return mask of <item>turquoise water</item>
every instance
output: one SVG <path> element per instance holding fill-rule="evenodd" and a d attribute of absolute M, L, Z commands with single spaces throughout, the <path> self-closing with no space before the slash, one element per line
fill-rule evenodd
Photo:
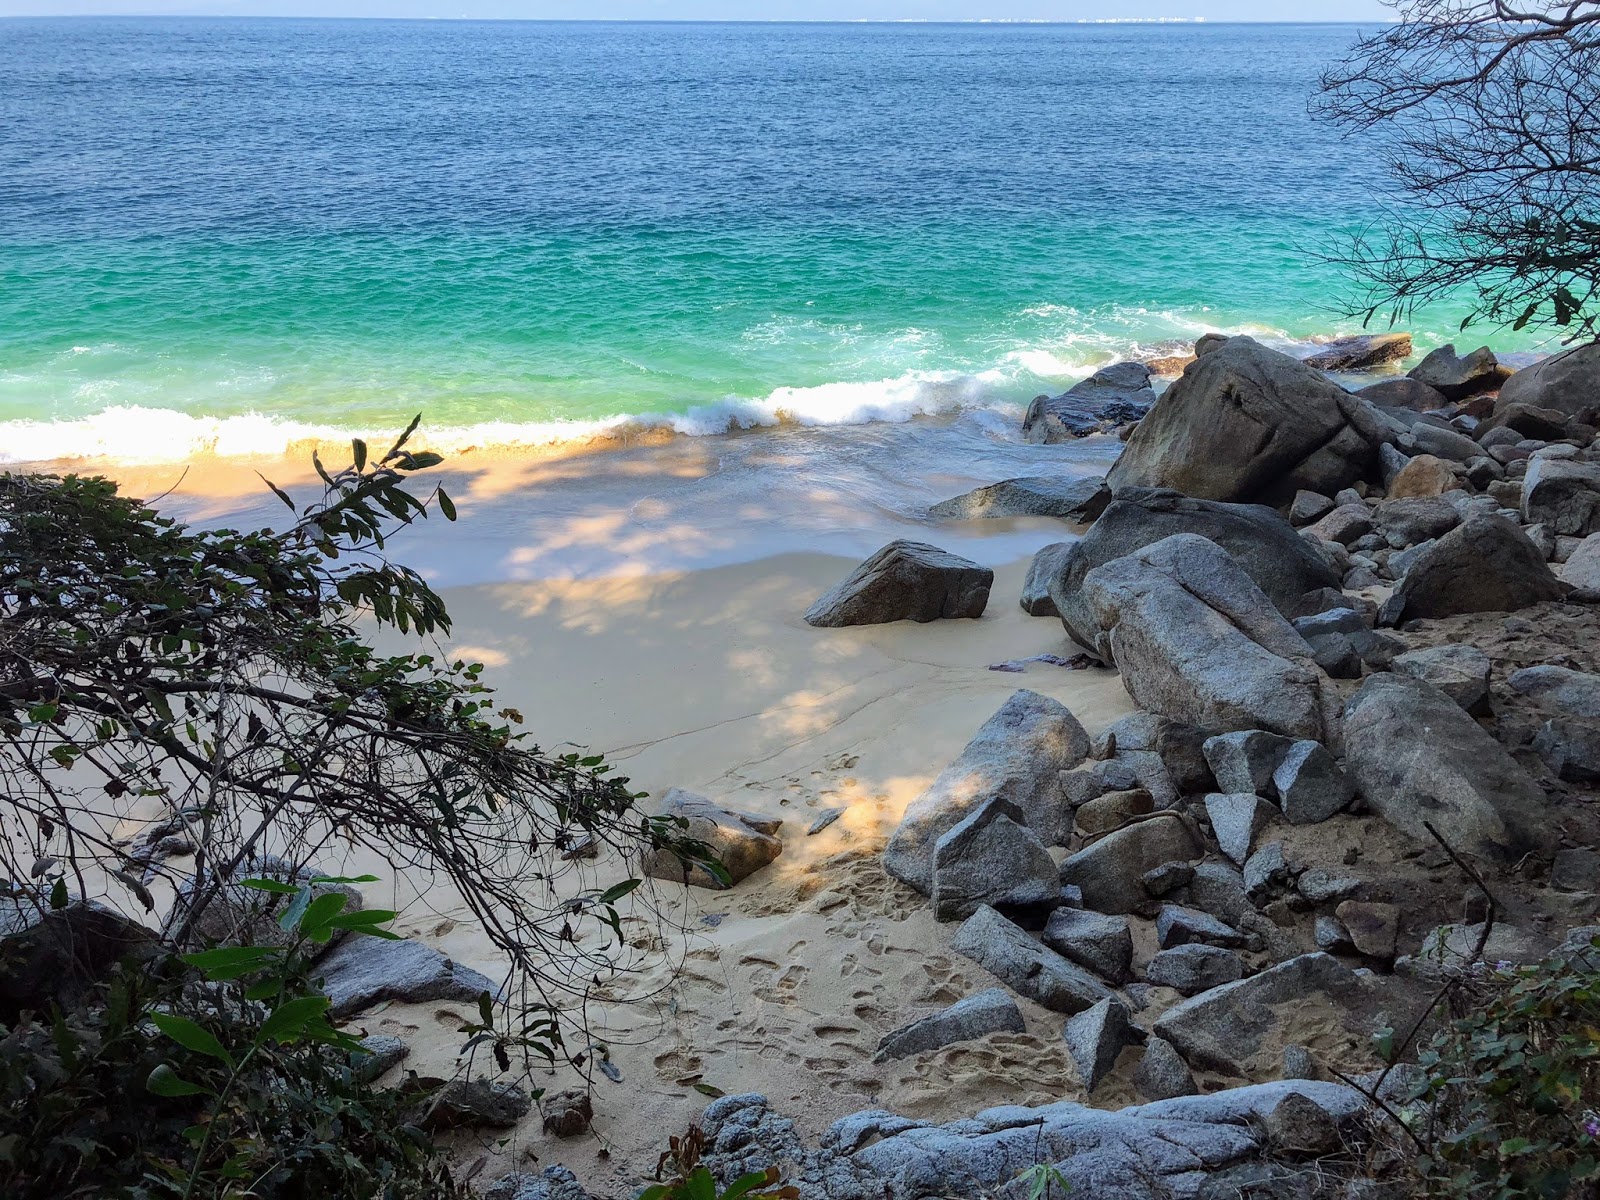
<path fill-rule="evenodd" d="M 302 429 L 394 426 L 416 411 L 468 441 L 539 441 L 651 414 L 694 434 L 784 419 L 828 425 L 1023 402 L 1117 356 L 1188 341 L 1211 328 L 1289 339 L 1356 328 L 1334 311 L 1345 282 L 1313 252 L 1374 217 L 1383 181 L 1370 155 L 1305 115 L 1316 73 L 1356 37 L 1355 26 L 621 25 L 173 19 L 0 20 L 0 454 L 177 452 L 213 440 L 220 451 L 268 450 Z M 1461 314 L 1441 307 L 1412 328 L 1424 346 L 1448 339 Z"/>

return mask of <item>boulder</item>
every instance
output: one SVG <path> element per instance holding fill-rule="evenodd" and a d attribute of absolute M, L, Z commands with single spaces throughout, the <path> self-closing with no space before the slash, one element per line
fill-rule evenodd
<path fill-rule="evenodd" d="M 1143 906 L 1149 901 L 1141 880 L 1145 873 L 1171 861 L 1192 861 L 1203 856 L 1203 847 L 1185 819 L 1177 813 L 1156 813 L 1139 822 L 1116 831 L 1072 854 L 1060 864 L 1060 882 L 1080 888 L 1085 907 L 1104 913 L 1128 913 Z"/>
<path fill-rule="evenodd" d="M 1241 979 L 1244 972 L 1243 962 L 1239 955 L 1230 950 L 1198 943 L 1192 943 L 1160 951 L 1153 955 L 1146 967 L 1146 981 L 1151 985 L 1171 988 L 1186 996 L 1193 996 Z"/>
<path fill-rule="evenodd" d="M 1485 345 L 1464 356 L 1457 355 L 1454 345 L 1447 344 L 1429 353 L 1408 374 L 1409 378 L 1432 388 L 1450 401 L 1460 401 L 1480 393 L 1498 389 L 1511 373 L 1501 366 L 1490 348 Z"/>
<path fill-rule="evenodd" d="M 1273 777 L 1295 740 L 1258 729 L 1230 732 L 1207 739 L 1202 749 L 1220 788 L 1230 793 L 1272 795 Z M 1351 617 L 1357 619 L 1358 615 L 1351 611 Z"/>
<path fill-rule="evenodd" d="M 1582 719 L 1600 720 L 1600 676 L 1553 665 L 1539 665 L 1514 671 L 1508 681 L 1512 688 L 1528 697 L 1541 708 Z"/>
<path fill-rule="evenodd" d="M 952 941 L 950 948 L 981 966 L 1013 990 L 1050 1010 L 1070 1014 L 1082 1011 L 1110 996 L 1112 991 L 1092 975 L 1041 944 L 992 908 L 982 907 L 963 923 Z"/>
<path fill-rule="evenodd" d="M 1244 864 L 1242 874 L 1246 892 L 1255 902 L 1262 902 L 1290 880 L 1289 864 L 1282 841 L 1272 841 L 1254 851 Z"/>
<path fill-rule="evenodd" d="M 1270 1146 L 1281 1153 L 1294 1156 L 1315 1158 L 1334 1153 L 1343 1148 L 1344 1141 L 1338 1123 L 1332 1114 L 1308 1096 L 1300 1093 L 1289 1093 L 1268 1113 L 1261 1124 Z"/>
<path fill-rule="evenodd" d="M 963 920 L 983 905 L 1032 918 L 1050 911 L 1058 905 L 1060 894 L 1056 865 L 1045 845 L 1028 826 L 1021 808 L 996 795 L 945 832 L 935 841 L 932 897 L 936 918 L 941 921 Z"/>
<path fill-rule="evenodd" d="M 1333 509 L 1334 503 L 1330 498 L 1321 494 L 1301 489 L 1295 496 L 1290 506 L 1288 515 L 1291 523 L 1296 526 L 1305 525 L 1316 521 Z"/>
<path fill-rule="evenodd" d="M 1600 591 L 1600 534 L 1592 534 L 1582 540 L 1568 555 L 1561 572 L 1562 581 L 1571 587 L 1593 592 Z"/>
<path fill-rule="evenodd" d="M 1452 429 L 1444 428 L 1428 422 L 1416 422 L 1411 428 L 1412 441 L 1417 452 L 1453 462 L 1463 463 L 1481 454 L 1481 449 L 1474 440 Z"/>
<path fill-rule="evenodd" d="M 886 871 L 928 895 L 932 893 L 935 844 L 941 836 L 993 797 L 1004 799 L 1021 811 L 1029 828 L 1048 844 L 1063 844 L 1071 832 L 1071 815 L 1063 801 L 1059 776 L 1085 760 L 1090 738 L 1069 711 L 1057 701 L 1026 689 L 1017 692 L 988 720 L 958 756 L 908 808 L 885 848 L 883 859 Z"/>
<path fill-rule="evenodd" d="M 1497 412 L 1518 404 L 1554 410 L 1586 419 L 1600 404 L 1600 343 L 1588 343 L 1559 352 L 1512 374 L 1501 387 L 1497 404 Z"/>
<path fill-rule="evenodd" d="M 1190 1064 L 1232 1075 L 1248 1075 L 1276 1070 L 1278 1049 L 1285 1041 L 1298 1041 L 1301 1014 L 1321 1024 L 1331 1019 L 1346 1021 L 1354 1034 L 1365 1035 L 1372 1008 L 1370 985 L 1327 953 L 1314 953 L 1296 957 L 1251 977 L 1206 990 L 1166 1011 L 1154 1024 L 1155 1034 L 1169 1041 Z"/>
<path fill-rule="evenodd" d="M 1133 945 L 1128 919 L 1124 916 L 1108 915 L 1086 910 L 1059 908 L 1050 916 L 1042 935 L 1043 942 L 1070 960 L 1093 971 L 1111 984 L 1120 986 L 1130 980 Z"/>
<path fill-rule="evenodd" d="M 1085 836 L 1093 836 L 1107 833 L 1126 824 L 1132 819 L 1153 812 L 1155 805 L 1150 792 L 1142 788 L 1104 793 L 1077 808 L 1075 814 L 1075 828 L 1078 833 Z"/>
<path fill-rule="evenodd" d="M 1186 887 L 1194 877 L 1194 866 L 1186 862 L 1169 862 L 1144 874 L 1142 880 L 1147 891 L 1154 897 L 1164 896 L 1182 887 Z"/>
<path fill-rule="evenodd" d="M 1387 496 L 1391 499 L 1423 498 L 1439 496 L 1460 486 L 1449 462 L 1435 455 L 1423 453 L 1411 458 L 1393 477 L 1387 487 Z"/>
<path fill-rule="evenodd" d="M 1552 887 L 1563 891 L 1593 894 L 1600 891 L 1600 853 L 1589 847 L 1563 849 L 1554 856 L 1551 869 L 1550 882 Z"/>
<path fill-rule="evenodd" d="M 1355 393 L 1359 398 L 1381 407 L 1410 409 L 1416 412 L 1442 409 L 1448 402 L 1441 393 L 1421 381 L 1407 377 L 1381 381 L 1360 389 Z"/>
<path fill-rule="evenodd" d="M 1412 340 L 1408 333 L 1358 334 L 1336 338 L 1322 344 L 1311 354 L 1302 360 L 1307 365 L 1323 371 L 1358 371 L 1409 357 L 1412 352 Z"/>
<path fill-rule="evenodd" d="M 1508 612 L 1565 596 L 1566 588 L 1550 570 L 1541 553 L 1514 523 L 1501 516 L 1475 515 L 1442 537 L 1411 563 L 1395 594 L 1402 619 L 1444 617 L 1476 612 Z"/>
<path fill-rule="evenodd" d="M 1168 903 L 1162 905 L 1158 912 L 1156 927 L 1158 943 L 1164 950 L 1188 944 L 1202 944 L 1228 948 L 1242 948 L 1249 939 L 1237 930 L 1207 913 L 1180 905 Z"/>
<path fill-rule="evenodd" d="M 322 980 L 321 989 L 331 1002 L 331 1015 L 346 1016 L 383 1001 L 418 1002 L 444 1000 L 476 1001 L 482 994 L 497 995 L 497 985 L 482 973 L 457 963 L 429 946 L 410 940 L 389 940 L 363 936 L 345 939 L 317 963 L 316 974 Z"/>
<path fill-rule="evenodd" d="M 583 1189 L 576 1176 L 566 1167 L 553 1165 L 536 1174 L 525 1172 L 515 1172 L 502 1176 L 483 1191 L 481 1200 L 591 1200 L 589 1194 Z"/>
<path fill-rule="evenodd" d="M 137 965 L 157 956 L 160 950 L 154 932 L 99 902 L 73 899 L 62 909 L 43 908 L 30 898 L 12 896 L 0 898 L 0 981 L 0 1022 L 13 1023 L 21 1010 L 28 1009 L 45 1017 L 53 1004 L 68 1010 L 79 1005 L 121 961 Z"/>
<path fill-rule="evenodd" d="M 1447 501 L 1438 497 L 1417 498 L 1391 499 L 1380 502 L 1374 510 L 1374 526 L 1392 548 L 1400 549 L 1443 536 L 1461 523 L 1462 514 Z"/>
<path fill-rule="evenodd" d="M 1476 715 L 1483 715 L 1487 710 L 1492 662 L 1485 653 L 1473 646 L 1464 644 L 1447 644 L 1398 654 L 1391 662 L 1391 669 L 1398 673 L 1419 679 L 1441 690 L 1465 710 Z"/>
<path fill-rule="evenodd" d="M 1249 857 L 1257 834 L 1267 826 L 1279 811 L 1252 792 L 1210 793 L 1205 798 L 1206 811 L 1219 847 L 1225 856 L 1242 865 Z"/>
<path fill-rule="evenodd" d="M 1277 512 L 1264 506 L 1227 504 L 1190 498 L 1168 491 L 1133 489 L 1119 493 L 1098 520 L 1065 557 L 1063 569 L 1051 587 L 1051 596 L 1069 634 L 1082 645 L 1093 646 L 1094 619 L 1081 595 L 1082 581 L 1093 569 L 1143 549 L 1176 533 L 1199 534 L 1224 549 L 1285 616 L 1299 616 L 1305 595 L 1324 587 L 1338 588 L 1341 574 Z"/>
<path fill-rule="evenodd" d="M 1383 672 L 1369 677 L 1347 706 L 1344 718 L 1346 768 L 1369 807 L 1418 841 L 1431 841 L 1424 824 L 1430 821 L 1456 850 L 1468 854 L 1514 860 L 1532 850 L 1548 850 L 1554 834 L 1544 793 L 1497 741 L 1444 692 L 1416 678 Z"/>
<path fill-rule="evenodd" d="M 1304 534 L 1322 541 L 1348 547 L 1374 530 L 1372 512 L 1365 503 L 1358 502 L 1339 505 L 1306 529 Z"/>
<path fill-rule="evenodd" d="M 1140 420 L 1155 402 L 1155 394 L 1149 383 L 1152 371 L 1143 363 L 1129 361 L 1116 363 L 1101 369 L 1066 392 L 1054 397 L 1042 395 L 1035 398 L 1025 414 L 1022 431 L 1025 440 L 1033 443 L 1052 444 L 1086 436 Z"/>
<path fill-rule="evenodd" d="M 1481 445 L 1488 447 L 1495 443 L 1513 445 L 1524 438 L 1550 443 L 1566 438 L 1573 417 L 1559 410 L 1542 408 L 1523 402 L 1499 402 L 1494 415 L 1481 423 L 1474 432 Z"/>
<path fill-rule="evenodd" d="M 1084 577 L 1081 594 L 1094 620 L 1092 649 L 1121 670 L 1126 688 L 1141 708 L 1194 725 L 1221 730 L 1263 728 L 1298 737 L 1319 737 L 1324 729 L 1322 675 L 1311 660 L 1311 650 L 1243 570 L 1220 547 L 1197 535 L 1180 533 L 1095 569 Z"/>
<path fill-rule="evenodd" d="M 1571 782 L 1590 783 L 1600 781 L 1600 723 L 1566 718 L 1552 718 L 1544 723 L 1535 736 L 1532 746 L 1558 778 Z"/>
<path fill-rule="evenodd" d="M 1600 531 L 1600 464 L 1537 456 L 1530 461 L 1522 481 L 1521 511 L 1525 521 L 1542 523 L 1555 535 L 1585 537 Z"/>
<path fill-rule="evenodd" d="M 1171 1043 L 1157 1037 L 1148 1037 L 1142 1057 L 1133 1077 L 1134 1087 L 1139 1096 L 1150 1102 L 1197 1094 L 1198 1088 L 1188 1067 Z"/>
<path fill-rule="evenodd" d="M 419 1126 L 429 1132 L 460 1128 L 511 1128 L 532 1110 L 532 1100 L 523 1088 L 513 1083 L 483 1079 L 457 1079 L 446 1083 L 423 1104 L 417 1120 Z"/>
<path fill-rule="evenodd" d="M 1143 1035 L 1133 1024 L 1127 1005 L 1115 997 L 1108 996 L 1091 1007 L 1071 1017 L 1064 1027 L 1063 1038 L 1086 1092 L 1092 1092 L 1101 1080 L 1112 1071 L 1122 1050 L 1139 1042 Z"/>
<path fill-rule="evenodd" d="M 1203 791 L 1210 786 L 1211 772 L 1202 749 L 1206 736 L 1198 727 L 1152 713 L 1138 712 L 1122 718 L 1108 726 L 1095 741 L 1095 756 L 1104 757 L 1098 752 L 1114 745 L 1116 754 L 1133 766 L 1142 785 L 1151 773 L 1141 770 L 1140 754 L 1156 755 L 1174 788 L 1181 792 Z"/>
<path fill-rule="evenodd" d="M 1273 773 L 1273 790 L 1284 816 L 1291 824 L 1302 825 L 1319 823 L 1327 820 L 1345 809 L 1353 798 L 1354 789 L 1329 752 L 1318 742 L 1306 740 L 1293 743 Z"/>
<path fill-rule="evenodd" d="M 813 626 L 834 627 L 911 620 L 924 623 L 939 619 L 979 618 L 985 609 L 993 579 L 992 570 L 928 544 L 898 539 L 882 548 L 808 609 L 804 619 Z"/>
<path fill-rule="evenodd" d="M 1003 988 L 990 988 L 965 998 L 942 1011 L 920 1019 L 884 1035 L 877 1045 L 874 1061 L 879 1063 L 929 1052 L 954 1043 L 973 1040 L 997 1032 L 1025 1033 L 1025 1023 L 1019 1008 L 1010 995 Z"/>
<path fill-rule="evenodd" d="M 1054 517 L 1077 524 L 1086 524 L 1095 520 L 1112 497 L 1103 477 L 1063 475 L 1017 478 L 982 487 L 931 506 L 929 516 L 941 519 L 964 519 L 1036 516 Z"/>
<path fill-rule="evenodd" d="M 1396 906 L 1389 903 L 1347 900 L 1336 906 L 1335 915 L 1345 928 L 1356 950 L 1366 956 L 1385 960 L 1394 959 L 1399 928 L 1400 912 Z"/>
<path fill-rule="evenodd" d="M 1051 595 L 1052 584 L 1064 571 L 1067 558 L 1076 543 L 1058 542 L 1046 546 L 1035 554 L 1024 582 L 1020 600 L 1021 608 L 1030 615 L 1048 617 L 1059 615 Z"/>
<path fill-rule="evenodd" d="M 1129 486 L 1170 488 L 1191 496 L 1213 500 L 1288 504 L 1301 489 L 1329 494 L 1370 473 L 1388 427 L 1376 408 L 1345 391 L 1311 367 L 1245 337 L 1233 337 L 1197 360 L 1162 396 L 1136 428 L 1107 478 L 1114 491 Z"/>
<path fill-rule="evenodd" d="M 707 798 L 675 787 L 664 794 L 655 814 L 672 819 L 680 836 L 705 844 L 729 877 L 726 885 L 699 864 L 685 861 L 667 847 L 649 851 L 642 866 L 646 877 L 716 890 L 736 884 L 775 860 L 783 851 L 783 842 L 772 834 L 780 822 L 722 808 Z"/>

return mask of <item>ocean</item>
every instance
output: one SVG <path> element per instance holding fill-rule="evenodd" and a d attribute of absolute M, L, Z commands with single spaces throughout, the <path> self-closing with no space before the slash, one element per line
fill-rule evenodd
<path fill-rule="evenodd" d="M 1317 254 L 1378 216 L 1385 184 L 1371 148 L 1312 120 L 1306 106 L 1317 76 L 1360 32 L 1342 25 L 670 24 L 83 18 L 0 22 L 0 459 L 99 453 L 130 460 L 276 451 L 306 435 L 390 430 L 422 411 L 434 443 L 448 446 L 537 444 L 663 427 L 698 436 L 764 424 L 855 425 L 956 411 L 994 414 L 988 437 L 1038 392 L 1058 391 L 1116 357 L 1183 344 L 1211 329 L 1285 340 L 1358 329 L 1337 307 L 1349 283 Z M 1462 312 L 1440 305 L 1410 327 L 1423 348 L 1451 339 Z"/>

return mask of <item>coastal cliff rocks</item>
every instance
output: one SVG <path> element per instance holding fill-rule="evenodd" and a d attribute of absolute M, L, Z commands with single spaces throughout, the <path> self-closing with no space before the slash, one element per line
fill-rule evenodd
<path fill-rule="evenodd" d="M 1117 664 L 1129 693 L 1143 708 L 1190 724 L 1221 730 L 1262 728 L 1296 737 L 1322 737 L 1325 724 L 1322 676 L 1311 660 L 1311 649 L 1242 570 L 1219 546 L 1195 534 L 1178 534 L 1090 571 L 1080 589 L 1096 622 L 1092 646 L 1104 660 Z"/>
<path fill-rule="evenodd" d="M 1062 555 L 1062 567 L 1050 586 L 1050 595 L 1068 633 L 1080 644 L 1093 650 L 1098 625 L 1082 592 L 1083 580 L 1093 569 L 1129 555 L 1174 534 L 1196 534 L 1224 549 L 1278 610 L 1292 617 L 1302 614 L 1307 593 L 1340 586 L 1341 577 L 1330 561 L 1273 509 L 1260 505 L 1227 503 L 1184 496 L 1170 490 L 1133 488 L 1120 491 L 1083 537 Z"/>
<path fill-rule="evenodd" d="M 1150 385 L 1151 369 L 1140 362 L 1127 361 L 1113 364 L 1099 370 L 1064 393 L 1054 397 L 1042 395 L 1035 398 L 1025 414 L 1022 429 L 1025 440 L 1036 443 L 1051 444 L 1102 432 L 1142 419 L 1157 399 Z"/>
<path fill-rule="evenodd" d="M 966 519 L 1035 516 L 1055 517 L 1076 524 L 1086 524 L 1096 520 L 1112 496 L 1103 478 L 1091 476 L 1068 477 L 1042 476 L 1006 480 L 971 491 L 933 505 L 929 510 L 930 517 L 941 519 Z"/>
<path fill-rule="evenodd" d="M 1380 444 L 1396 436 L 1377 408 L 1345 391 L 1314 368 L 1246 337 L 1234 337 L 1197 359 L 1165 393 L 1136 428 L 1106 479 L 1114 491 L 1130 486 L 1169 488 L 1202 499 L 1287 505 L 1301 489 L 1329 495 L 1372 473 Z"/>
<path fill-rule="evenodd" d="M 1543 409 L 1554 410 L 1587 420 L 1600 408 L 1600 341 L 1574 347 L 1554 354 L 1512 374 L 1501 387 L 1496 407 L 1497 414 L 1518 403 Z"/>
<path fill-rule="evenodd" d="M 936 842 L 947 832 L 994 797 L 1005 800 L 1023 815 L 1025 825 L 1047 844 L 1062 844 L 1070 830 L 1070 813 L 1063 802 L 1058 776 L 1082 763 L 1089 750 L 1089 737 L 1068 709 L 1056 701 L 1030 690 L 1019 690 L 984 724 L 956 759 L 939 774 L 928 790 L 909 806 L 883 852 L 883 862 L 888 873 L 927 894 L 933 892 Z"/>
<path fill-rule="evenodd" d="M 774 836 L 781 821 L 723 809 L 705 797 L 673 787 L 663 796 L 656 813 L 683 822 L 682 836 L 707 845 L 728 876 L 728 886 L 734 885 L 771 863 L 783 852 L 783 842 Z M 698 864 L 688 864 L 665 848 L 652 850 L 642 866 L 648 877 L 710 889 L 726 886 Z"/>
<path fill-rule="evenodd" d="M 1498 390 L 1512 373 L 1500 364 L 1490 347 L 1483 346 L 1465 355 L 1458 355 L 1453 344 L 1447 344 L 1432 351 L 1408 372 L 1408 377 L 1431 388 L 1450 401 L 1461 401 L 1483 392 Z"/>
<path fill-rule="evenodd" d="M 1482 611 L 1509 612 L 1563 597 L 1567 589 L 1550 570 L 1542 553 L 1515 523 L 1496 514 L 1476 515 L 1433 543 L 1411 561 L 1393 598 L 1401 618 L 1437 618 Z"/>
<path fill-rule="evenodd" d="M 931 545 L 899 539 L 883 547 L 809 608 L 804 619 L 813 626 L 834 627 L 908 620 L 924 623 L 938 619 L 979 618 L 985 609 L 994 578 L 992 570 Z"/>
<path fill-rule="evenodd" d="M 884 1035 L 879 1041 L 874 1058 L 874 1062 L 884 1062 L 924 1053 L 958 1042 L 973 1040 L 995 1032 L 1022 1033 L 1026 1027 L 1020 1009 L 1007 991 L 998 987 L 984 990 L 962 1000 L 940 1012 L 918 1020 Z"/>
<path fill-rule="evenodd" d="M 1379 673 L 1368 678 L 1346 708 L 1343 725 L 1347 769 L 1368 805 L 1417 840 L 1429 839 L 1425 823 L 1431 822 L 1461 851 L 1509 862 L 1531 851 L 1550 853 L 1552 837 L 1546 796 L 1525 770 L 1453 698 L 1422 680 L 1401 674 Z"/>

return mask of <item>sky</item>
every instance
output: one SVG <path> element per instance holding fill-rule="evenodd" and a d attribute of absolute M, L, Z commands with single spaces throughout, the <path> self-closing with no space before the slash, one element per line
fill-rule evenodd
<path fill-rule="evenodd" d="M 0 0 L 0 15 L 162 14 L 351 17 L 655 20 L 1085 20 L 1178 18 L 1214 21 L 1375 21 L 1387 19 L 1392 11 L 1377 0 L 1228 0 L 759 0 L 535 0 Z"/>

